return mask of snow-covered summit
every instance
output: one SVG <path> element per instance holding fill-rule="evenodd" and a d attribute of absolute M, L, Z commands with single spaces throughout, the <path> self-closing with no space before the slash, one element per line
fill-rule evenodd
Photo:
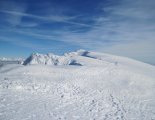
<path fill-rule="evenodd" d="M 24 62 L 23 64 L 25 65 L 36 64 L 52 65 L 81 65 L 81 64 L 76 62 L 75 57 L 77 58 L 78 56 L 82 56 L 89 51 L 81 50 L 79 50 L 75 52 L 66 53 L 62 56 L 55 55 L 52 53 L 44 54 L 34 53 L 27 58 Z"/>
<path fill-rule="evenodd" d="M 50 53 L 43 55 L 45 54 L 33 53 L 32 55 L 25 60 L 23 64 L 25 65 L 30 64 L 45 64 L 52 65 L 56 65 L 58 61 L 57 60 L 59 56 L 53 55 L 55 54 Z"/>

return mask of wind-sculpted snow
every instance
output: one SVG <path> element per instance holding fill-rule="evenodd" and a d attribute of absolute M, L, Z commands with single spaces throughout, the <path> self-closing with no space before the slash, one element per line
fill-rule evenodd
<path fill-rule="evenodd" d="M 79 50 L 79 51 L 66 54 L 60 57 L 53 55 L 38 55 L 36 56 L 45 59 L 41 62 L 39 58 L 34 60 L 38 62 L 35 64 L 23 65 L 5 65 L 2 67 L 0 67 L 0 120 L 154 120 L 155 118 L 155 67 L 150 65 L 126 58 L 105 54 Z M 37 64 L 44 62 L 48 59 L 54 59 L 52 63 L 48 64 Z M 57 65 L 53 63 L 57 63 Z"/>

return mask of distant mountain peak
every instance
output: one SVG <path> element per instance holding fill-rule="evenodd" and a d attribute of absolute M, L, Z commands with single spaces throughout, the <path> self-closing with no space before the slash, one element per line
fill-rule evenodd
<path fill-rule="evenodd" d="M 66 53 L 62 56 L 59 56 L 52 53 L 44 54 L 37 53 L 33 53 L 24 61 L 23 65 L 38 64 L 53 65 L 77 65 L 81 66 L 82 64 L 78 62 L 74 59 L 71 57 L 80 56 L 84 56 L 87 52 L 88 54 L 88 51 L 81 49 L 79 50 L 78 50 L 74 52 Z"/>

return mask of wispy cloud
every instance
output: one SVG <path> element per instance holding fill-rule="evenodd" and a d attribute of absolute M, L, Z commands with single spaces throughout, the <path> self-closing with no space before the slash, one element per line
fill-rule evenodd
<path fill-rule="evenodd" d="M 135 0 L 137 1 L 131 0 L 120 0 L 119 3 L 111 6 L 107 6 L 103 8 L 104 12 L 107 14 L 106 18 L 106 22 L 104 22 L 104 17 L 102 17 L 98 20 L 97 24 L 99 24 L 104 27 L 102 28 L 104 29 L 97 30 L 98 32 L 102 31 L 103 39 L 105 39 L 105 38 L 109 40 L 114 39 L 112 40 L 117 40 L 119 41 L 110 46 L 106 46 L 103 48 L 98 48 L 99 51 L 105 51 L 110 53 L 122 55 L 135 58 L 144 61 L 151 63 L 155 62 L 154 61 L 155 55 L 154 53 L 155 49 L 154 48 L 155 40 L 154 36 L 155 32 L 155 22 L 154 24 L 155 16 L 155 10 L 154 5 L 155 7 L 155 1 L 153 0 L 147 0 L 149 1 L 141 0 Z"/>
<path fill-rule="evenodd" d="M 29 41 L 26 39 L 22 40 L 19 38 L 18 37 L 14 38 L 11 39 L 11 38 L 0 36 L 0 42 L 8 42 L 10 44 L 22 47 L 27 48 L 33 50 L 37 52 L 38 51 L 42 51 L 47 50 L 45 51 L 50 50 L 59 50 L 57 48 L 45 45 L 35 44 L 30 41 Z M 63 45 L 59 45 L 60 48 L 61 46 L 61 48 L 65 46 Z"/>
<path fill-rule="evenodd" d="M 32 42 L 22 41 L 21 40 L 17 38 L 15 39 L 11 39 L 7 37 L 0 36 L 0 41 L 5 42 L 12 43 L 10 44 L 18 45 L 23 47 L 32 48 L 37 49 L 35 48 L 42 47 L 37 45 L 30 43 Z"/>
<path fill-rule="evenodd" d="M 95 26 L 87 24 L 76 22 L 70 20 L 72 20 L 76 18 L 76 16 L 70 16 L 60 15 L 62 16 L 58 15 L 53 15 L 45 16 L 41 16 L 30 14 L 23 12 L 14 11 L 6 10 L 0 10 L 0 12 L 8 14 L 12 16 L 16 16 L 16 18 L 20 18 L 21 20 L 21 17 L 27 17 L 36 19 L 49 22 L 61 22 L 74 25 L 83 26 L 83 27 L 100 28 L 97 26 Z M 15 22 L 14 20 L 13 22 Z"/>
<path fill-rule="evenodd" d="M 155 9 L 154 10 L 153 6 L 155 3 L 153 0 L 148 0 L 150 1 L 149 3 L 144 0 L 130 1 L 132 0 L 119 0 L 121 1 L 117 4 L 112 6 L 108 6 L 101 8 L 104 12 L 101 16 L 96 18 L 95 21 L 96 21 L 95 25 L 91 25 L 77 22 L 74 22 L 75 17 L 76 16 L 70 17 L 63 15 L 59 16 L 59 15 L 40 16 L 26 13 L 22 12 L 14 11 L 1 10 L 1 12 L 17 16 L 22 16 L 29 17 L 45 21 L 54 22 L 62 22 L 70 24 L 77 25 L 84 27 L 90 27 L 89 31 L 82 32 L 66 30 L 67 29 L 63 30 L 63 29 L 58 31 L 58 36 L 54 36 L 49 32 L 46 33 L 48 34 L 43 34 L 45 30 L 38 30 L 41 32 L 37 33 L 36 34 L 33 30 L 30 32 L 26 32 L 19 30 L 18 32 L 29 35 L 39 37 L 46 39 L 54 39 L 76 43 L 78 43 L 82 46 L 86 45 L 82 43 L 96 44 L 99 43 L 99 46 L 106 45 L 110 43 L 113 45 L 118 44 L 121 42 L 127 43 L 130 42 L 146 40 L 147 39 L 148 41 L 154 39 L 154 31 L 155 33 L 153 17 L 154 19 L 155 17 L 154 13 Z M 105 12 L 106 14 L 108 15 L 104 16 Z"/>
<path fill-rule="evenodd" d="M 27 4 L 23 2 L 21 3 L 16 2 L 14 1 L 8 0 L 6 1 L 0 1 L 0 10 L 1 12 L 8 11 L 23 12 L 25 12 L 27 9 Z M 21 20 L 23 16 L 21 15 L 15 15 L 9 14 L 11 15 L 5 14 L 6 15 L 2 18 L 5 19 L 10 25 L 14 26 L 19 25 L 21 22 Z"/>

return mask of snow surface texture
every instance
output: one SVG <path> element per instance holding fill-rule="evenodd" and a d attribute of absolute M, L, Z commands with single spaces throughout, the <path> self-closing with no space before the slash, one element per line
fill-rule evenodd
<path fill-rule="evenodd" d="M 63 56 L 58 56 L 51 54 L 44 55 L 38 54 L 34 54 L 27 59 L 24 63 L 24 65 L 15 64 L 5 65 L 0 68 L 0 120 L 155 120 L 155 67 L 147 64 L 130 59 L 111 55 L 81 50 L 66 54 Z"/>

